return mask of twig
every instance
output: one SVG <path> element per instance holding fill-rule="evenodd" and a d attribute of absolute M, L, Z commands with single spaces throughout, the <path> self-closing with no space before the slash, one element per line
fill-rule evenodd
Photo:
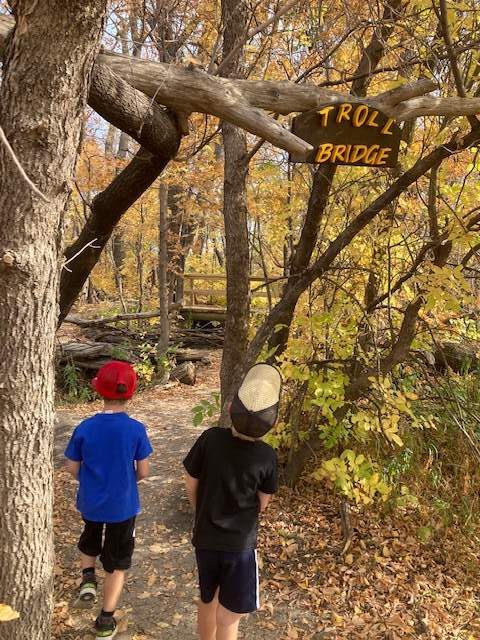
<path fill-rule="evenodd" d="M 463 79 L 454 50 L 448 18 L 446 0 L 439 0 L 439 8 L 438 10 L 433 0 L 433 7 L 439 21 L 446 47 L 447 54 L 451 69 L 453 74 L 458 95 L 463 98 L 467 97 Z M 471 115 L 467 118 L 472 128 L 477 127 L 478 121 L 475 115 Z"/>
<path fill-rule="evenodd" d="M 301 0 L 289 0 L 271 17 L 253 29 L 249 31 L 245 39 L 240 42 L 237 46 L 233 48 L 224 60 L 220 64 L 216 72 L 218 75 L 230 60 L 247 41 L 251 40 L 256 35 L 275 22 L 297 4 Z"/>
<path fill-rule="evenodd" d="M 18 170 L 24 180 L 28 185 L 33 192 L 45 202 L 48 203 L 50 202 L 48 198 L 40 191 L 27 175 L 18 159 L 15 154 L 1 126 L 0 127 L 0 140 L 3 142 L 8 153 Z"/>
<path fill-rule="evenodd" d="M 71 262 L 88 248 L 90 247 L 94 249 L 101 249 L 102 247 L 97 245 L 96 247 L 94 244 L 97 240 L 97 238 L 94 238 L 94 239 L 90 241 L 85 245 L 76 253 L 63 264 L 62 267 L 71 273 L 72 272 L 66 265 Z"/>

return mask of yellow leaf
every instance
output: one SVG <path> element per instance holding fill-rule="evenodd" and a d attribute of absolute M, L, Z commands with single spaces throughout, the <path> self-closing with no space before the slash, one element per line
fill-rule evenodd
<path fill-rule="evenodd" d="M 20 618 L 19 613 L 14 610 L 8 605 L 0 603 L 0 622 L 6 622 L 14 620 Z"/>

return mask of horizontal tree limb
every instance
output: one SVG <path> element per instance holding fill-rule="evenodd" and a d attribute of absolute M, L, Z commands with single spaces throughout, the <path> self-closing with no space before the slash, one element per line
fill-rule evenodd
<path fill-rule="evenodd" d="M 176 109 L 186 106 L 188 110 L 211 114 L 234 123 L 271 141 L 270 131 L 263 133 L 264 121 L 258 120 L 258 109 L 286 115 L 292 113 L 313 110 L 324 104 L 340 104 L 344 102 L 365 102 L 383 111 L 400 122 L 420 115 L 447 115 L 456 116 L 480 113 L 480 98 L 439 97 L 422 95 L 438 87 L 433 81 L 426 79 L 406 84 L 399 88 L 376 96 L 362 98 L 307 84 L 300 85 L 286 81 L 264 81 L 229 79 L 213 76 L 197 69 L 188 69 L 183 67 L 130 58 L 118 53 L 100 53 L 98 60 L 107 65 L 128 82 L 159 102 Z M 283 129 L 277 122 L 274 130 Z M 279 142 L 290 141 L 289 135 Z"/>
<path fill-rule="evenodd" d="M 157 102 L 179 112 L 198 112 L 210 114 L 232 123 L 292 153 L 305 153 L 312 149 L 309 144 L 297 137 L 263 111 L 285 114 L 313 110 L 324 104 L 339 104 L 343 102 L 365 102 L 399 121 L 406 120 L 423 115 L 459 116 L 480 114 L 480 98 L 439 97 L 421 95 L 433 90 L 433 83 L 424 79 L 378 96 L 360 98 L 313 85 L 297 84 L 286 81 L 258 81 L 223 78 L 206 73 L 197 69 L 139 59 L 110 52 L 99 53 L 96 65 L 106 65 L 125 81 Z M 10 16 L 0 16 L 0 54 L 4 48 L 14 22 Z"/>

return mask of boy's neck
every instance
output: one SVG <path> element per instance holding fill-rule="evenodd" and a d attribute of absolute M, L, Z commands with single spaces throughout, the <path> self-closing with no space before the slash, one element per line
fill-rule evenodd
<path fill-rule="evenodd" d="M 240 433 L 236 431 L 235 427 L 231 426 L 231 431 L 233 436 L 242 440 L 248 441 L 251 442 L 256 442 L 257 438 L 250 437 Z"/>
<path fill-rule="evenodd" d="M 104 406 L 103 413 L 121 413 L 126 412 L 127 402 L 104 401 Z"/>

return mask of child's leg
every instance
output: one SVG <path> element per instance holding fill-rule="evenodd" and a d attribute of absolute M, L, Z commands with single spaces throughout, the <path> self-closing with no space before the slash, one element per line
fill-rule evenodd
<path fill-rule="evenodd" d="M 102 548 L 103 523 L 95 522 L 84 520 L 85 524 L 84 529 L 79 540 L 78 545 L 81 555 L 81 569 L 95 568 L 96 557 L 100 555 Z"/>
<path fill-rule="evenodd" d="M 130 568 L 134 549 L 135 517 L 126 521 L 115 523 L 107 523 L 106 526 L 104 543 L 100 559 L 106 572 L 106 576 L 104 582 L 104 592 L 103 611 L 113 613 L 117 607 L 124 584 L 125 580 L 125 571 Z"/>
<path fill-rule="evenodd" d="M 97 590 L 97 582 L 95 574 L 95 570 L 96 556 L 101 553 L 102 543 L 103 523 L 92 522 L 85 520 L 85 527 L 78 544 L 81 556 L 82 580 L 78 598 L 75 602 L 74 606 L 80 608 L 90 608 L 95 602 Z"/>
<path fill-rule="evenodd" d="M 88 569 L 90 568 L 95 569 L 96 560 L 96 556 L 89 556 L 83 553 L 81 553 L 81 566 L 82 570 Z"/>
<path fill-rule="evenodd" d="M 115 570 L 111 573 L 107 573 L 105 577 L 104 583 L 103 610 L 106 612 L 113 612 L 116 610 L 123 588 L 125 580 L 125 571 L 121 570 Z"/>
<path fill-rule="evenodd" d="M 200 600 L 198 604 L 197 616 L 198 624 L 198 631 L 200 640 L 216 640 L 216 636 L 217 626 L 216 621 L 218 601 L 218 589 L 214 598 L 210 603 L 205 603 Z"/>
<path fill-rule="evenodd" d="M 216 618 L 217 631 L 215 640 L 237 640 L 239 624 L 243 614 L 238 614 L 228 610 L 220 604 L 217 605 Z"/>
<path fill-rule="evenodd" d="M 239 624 L 242 617 L 248 613 L 255 611 L 259 605 L 259 588 L 257 555 L 255 550 L 240 552 L 223 552 L 222 557 L 222 573 L 219 591 L 219 602 L 216 619 L 217 627 L 216 640 L 237 640 Z"/>

